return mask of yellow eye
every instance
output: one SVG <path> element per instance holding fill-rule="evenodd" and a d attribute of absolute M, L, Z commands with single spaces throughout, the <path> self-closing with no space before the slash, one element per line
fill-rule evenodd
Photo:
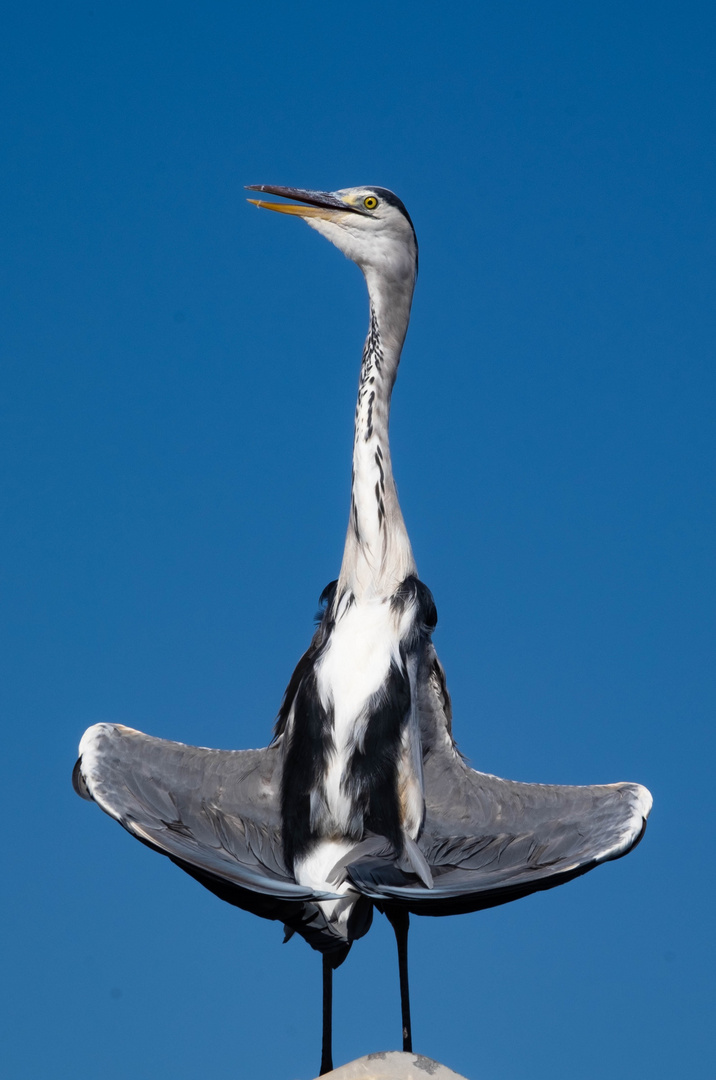
<path fill-rule="evenodd" d="M 375 209 L 378 205 L 378 201 L 376 197 L 372 196 L 367 196 L 364 200 L 364 205 L 366 209 L 371 210 Z"/>

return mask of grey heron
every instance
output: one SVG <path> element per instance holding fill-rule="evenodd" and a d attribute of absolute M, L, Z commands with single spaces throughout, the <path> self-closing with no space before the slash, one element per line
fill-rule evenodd
<path fill-rule="evenodd" d="M 323 613 L 311 642 L 288 683 L 270 745 L 260 750 L 225 751 L 193 747 L 152 737 L 119 724 L 96 724 L 83 735 L 73 781 L 78 794 L 94 801 L 142 843 L 163 854 L 224 901 L 284 924 L 288 934 L 298 933 L 323 956 L 324 1015 L 321 1073 L 331 1070 L 331 973 L 370 926 L 374 907 L 389 916 L 398 945 L 404 1051 L 412 1049 L 407 974 L 408 914 L 439 916 L 476 911 L 559 885 L 631 850 L 643 835 L 652 797 L 638 784 L 559 786 L 510 782 L 469 768 L 453 740 L 450 696 L 431 637 L 438 618 L 432 596 L 418 576 L 393 477 L 388 432 L 391 397 L 409 319 L 418 262 L 416 234 L 404 203 L 384 187 L 360 187 L 324 192 L 264 185 L 251 190 L 294 200 L 288 204 L 253 200 L 257 206 L 302 218 L 361 267 L 369 291 L 369 328 L 361 362 L 355 420 L 349 524 L 339 576 L 322 594 Z"/>

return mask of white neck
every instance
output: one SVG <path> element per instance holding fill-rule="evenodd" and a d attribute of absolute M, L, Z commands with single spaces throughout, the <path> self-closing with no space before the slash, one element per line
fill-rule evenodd
<path fill-rule="evenodd" d="M 356 409 L 350 518 L 339 581 L 338 596 L 347 588 L 359 599 L 390 596 L 407 576 L 417 572 L 393 477 L 389 443 L 389 416 L 391 396 L 409 319 L 414 281 L 390 279 L 370 266 L 365 271 L 370 300 L 370 326 L 363 352 Z"/>

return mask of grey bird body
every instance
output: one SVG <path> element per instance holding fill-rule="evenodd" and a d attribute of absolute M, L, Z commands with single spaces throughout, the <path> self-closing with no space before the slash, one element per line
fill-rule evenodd
<path fill-rule="evenodd" d="M 412 223 L 401 201 L 383 188 L 356 188 L 330 193 L 264 187 L 259 190 L 300 200 L 300 205 L 257 203 L 303 218 L 360 265 L 369 287 L 370 322 L 361 365 L 355 423 L 350 516 L 340 576 L 323 593 L 324 610 L 310 646 L 298 664 L 285 693 L 271 745 L 261 750 L 219 751 L 160 740 L 120 725 L 98 724 L 85 732 L 73 778 L 77 793 L 94 801 L 135 837 L 166 856 L 224 900 L 260 916 L 281 921 L 324 955 L 324 972 L 342 962 L 352 942 L 368 931 L 374 907 L 386 912 L 396 928 L 401 959 L 405 1050 L 410 1048 L 406 955 L 407 913 L 437 916 L 478 910 L 556 886 L 632 849 L 642 836 L 652 799 L 644 787 L 629 783 L 575 787 L 516 783 L 469 769 L 453 741 L 450 699 L 431 637 L 438 618 L 430 591 L 419 580 L 394 481 L 388 434 L 390 402 L 409 318 L 417 267 L 417 245 Z M 324 1031 L 324 1070 L 330 1063 Z"/>

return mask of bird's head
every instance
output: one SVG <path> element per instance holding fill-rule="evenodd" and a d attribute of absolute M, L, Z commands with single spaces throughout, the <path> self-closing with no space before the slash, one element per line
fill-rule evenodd
<path fill-rule="evenodd" d="M 417 273 L 418 250 L 415 232 L 410 217 L 401 200 L 390 191 L 380 187 L 360 186 L 329 192 L 314 191 L 267 185 L 251 185 L 248 189 L 295 200 L 291 203 L 277 203 L 254 199 L 248 200 L 260 207 L 303 218 L 309 225 L 327 238 L 362 269 L 369 281 L 375 275 L 393 283 L 404 282 L 411 290 Z"/>

